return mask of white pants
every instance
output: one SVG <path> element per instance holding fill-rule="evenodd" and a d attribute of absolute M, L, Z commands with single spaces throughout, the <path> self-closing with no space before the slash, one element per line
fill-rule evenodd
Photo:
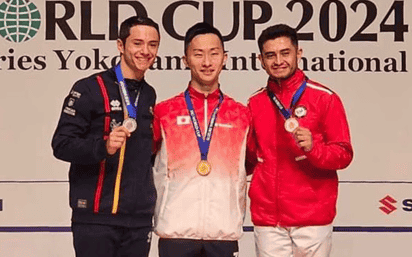
<path fill-rule="evenodd" d="M 330 256 L 332 241 L 332 235 L 333 227 L 331 224 L 324 226 L 290 227 L 277 227 L 255 226 L 254 230 L 256 251 L 257 257 L 317 257 L 326 257 Z"/>

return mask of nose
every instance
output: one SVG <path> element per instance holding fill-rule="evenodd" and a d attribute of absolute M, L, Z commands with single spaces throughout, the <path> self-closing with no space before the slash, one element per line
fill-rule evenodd
<path fill-rule="evenodd" d="M 279 54 L 275 56 L 275 63 L 276 65 L 280 65 L 282 62 L 282 58 L 280 54 Z"/>
<path fill-rule="evenodd" d="M 203 66 L 207 67 L 211 66 L 211 59 L 210 55 L 206 54 L 205 53 L 203 60 Z"/>
<path fill-rule="evenodd" d="M 150 51 L 149 53 L 149 48 L 147 44 L 143 44 L 142 48 L 141 49 L 141 53 L 144 55 L 149 55 Z"/>

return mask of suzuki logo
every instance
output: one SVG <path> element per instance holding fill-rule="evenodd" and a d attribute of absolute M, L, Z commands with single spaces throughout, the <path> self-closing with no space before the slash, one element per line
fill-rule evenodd
<path fill-rule="evenodd" d="M 382 211 L 387 214 L 389 214 L 396 210 L 397 209 L 393 204 L 398 202 L 390 196 L 388 194 L 387 196 L 380 200 L 379 202 L 383 204 L 381 205 L 385 205 L 383 206 L 378 208 Z"/>

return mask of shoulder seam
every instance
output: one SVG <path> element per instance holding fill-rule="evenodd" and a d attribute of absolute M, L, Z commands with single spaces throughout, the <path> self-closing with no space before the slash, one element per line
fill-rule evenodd
<path fill-rule="evenodd" d="M 259 89 L 253 93 L 251 94 L 253 95 L 250 95 L 249 99 L 262 92 L 267 89 L 265 88 L 267 87 L 263 87 Z"/>
<path fill-rule="evenodd" d="M 329 94 L 330 95 L 334 94 L 333 93 L 333 91 L 327 88 L 326 88 L 319 86 L 309 83 L 307 83 L 307 86 L 311 88 L 325 92 Z"/>

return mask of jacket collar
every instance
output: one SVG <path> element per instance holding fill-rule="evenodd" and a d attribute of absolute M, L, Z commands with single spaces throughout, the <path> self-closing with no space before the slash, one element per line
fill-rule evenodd
<path fill-rule="evenodd" d="M 131 91 L 138 90 L 136 89 L 143 88 L 145 84 L 147 84 L 144 77 L 140 80 L 124 78 L 126 84 L 126 88 Z M 117 77 L 115 71 L 115 66 L 111 68 L 110 71 L 116 84 L 118 85 L 118 82 Z"/>
<path fill-rule="evenodd" d="M 139 81 L 135 79 L 128 79 L 126 78 L 124 79 L 128 90 L 132 91 L 137 90 L 142 87 L 144 83 L 144 79 L 143 79 L 140 81 Z"/>
<path fill-rule="evenodd" d="M 305 79 L 305 76 L 302 70 L 298 69 L 297 69 L 294 74 L 290 77 L 284 80 L 281 80 L 279 85 L 278 81 L 273 80 L 269 78 L 268 81 L 268 86 L 269 88 L 272 92 L 277 93 L 285 91 L 295 91 L 302 83 Z"/>

